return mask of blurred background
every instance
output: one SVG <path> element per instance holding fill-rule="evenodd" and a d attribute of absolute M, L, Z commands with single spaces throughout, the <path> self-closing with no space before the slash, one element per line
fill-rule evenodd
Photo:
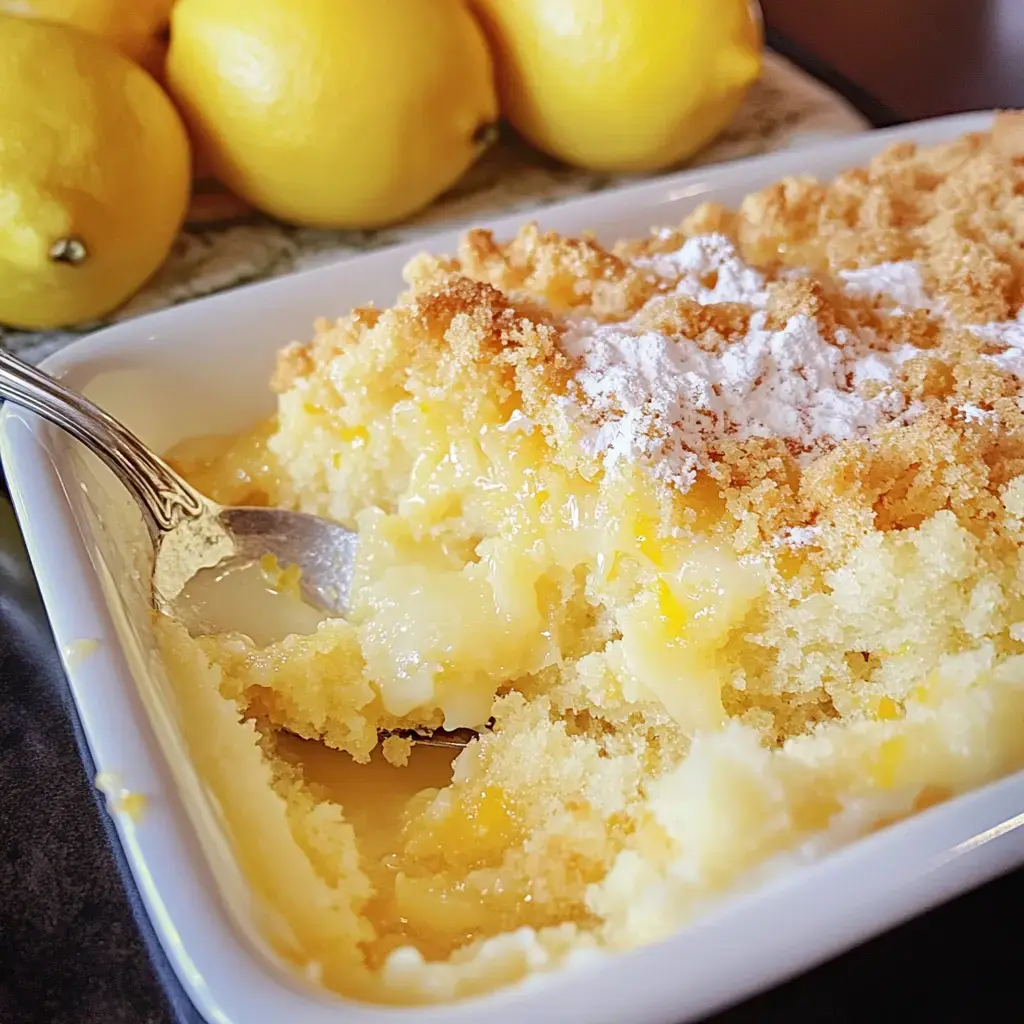
<path fill-rule="evenodd" d="M 885 102 L 901 119 L 912 120 L 961 111 L 1024 105 L 1024 5 L 1018 0 L 889 0 L 762 0 L 761 5 L 768 27 Z"/>

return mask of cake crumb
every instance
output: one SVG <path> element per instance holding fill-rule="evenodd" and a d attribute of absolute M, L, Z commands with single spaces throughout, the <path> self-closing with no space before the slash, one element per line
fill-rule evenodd
<path fill-rule="evenodd" d="M 144 794 L 130 790 L 122 785 L 120 778 L 116 773 L 107 772 L 100 772 L 95 776 L 94 785 L 105 795 L 108 809 L 111 813 L 123 813 L 136 824 L 140 823 L 148 807 L 149 801 Z"/>
<path fill-rule="evenodd" d="M 89 657 L 99 650 L 101 644 L 99 640 L 83 638 L 69 642 L 62 649 L 62 654 L 65 664 L 69 670 L 73 670 Z"/>
<path fill-rule="evenodd" d="M 397 767 L 404 767 L 408 764 L 413 744 L 410 738 L 402 736 L 390 735 L 383 740 L 381 746 L 383 755 L 390 764 Z"/>

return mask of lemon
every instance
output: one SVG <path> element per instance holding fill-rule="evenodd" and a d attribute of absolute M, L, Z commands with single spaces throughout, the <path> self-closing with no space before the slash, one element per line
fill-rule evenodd
<path fill-rule="evenodd" d="M 618 171 L 649 171 L 678 163 L 712 139 L 730 120 L 748 87 L 759 75 L 762 43 L 760 18 L 755 4 L 743 0 L 474 0 L 474 8 L 484 25 L 495 56 L 503 111 L 518 131 L 539 148 L 567 162 L 591 168 Z"/>
<path fill-rule="evenodd" d="M 164 73 L 169 42 L 166 35 L 161 32 L 138 40 L 137 45 L 131 47 L 121 46 L 119 49 L 150 73 L 161 86 L 166 88 L 164 77 Z"/>
<path fill-rule="evenodd" d="M 289 222 L 332 227 L 371 227 L 397 220 L 423 206 L 456 181 L 489 140 L 497 111 L 492 67 L 482 32 L 462 0 L 179 0 L 174 9 L 167 72 L 168 84 L 216 178 L 255 207 Z"/>
<path fill-rule="evenodd" d="M 67 24 L 104 38 L 128 57 L 148 67 L 159 44 L 158 37 L 167 27 L 174 0 L 0 0 L 0 14 L 9 14 Z"/>
<path fill-rule="evenodd" d="M 148 74 L 99 38 L 63 25 L 0 15 L 0 323 L 22 328 L 47 328 L 90 320 L 120 305 L 156 270 L 171 247 L 188 202 L 190 155 L 184 127 L 170 100 Z"/>
<path fill-rule="evenodd" d="M 185 219 L 186 224 L 195 226 L 215 224 L 238 219 L 251 215 L 253 210 L 247 203 L 231 193 L 213 177 L 205 154 L 193 143 L 192 148 L 192 185 L 189 209 Z M 166 65 L 169 37 L 158 33 L 150 37 L 133 55 L 133 59 L 138 63 L 166 90 Z"/>

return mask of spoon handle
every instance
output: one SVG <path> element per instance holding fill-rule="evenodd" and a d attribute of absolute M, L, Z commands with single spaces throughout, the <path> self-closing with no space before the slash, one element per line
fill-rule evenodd
<path fill-rule="evenodd" d="M 7 352 L 0 350 L 0 396 L 35 413 L 69 433 L 102 459 L 131 493 L 139 505 L 148 529 L 154 541 L 184 521 L 200 517 L 207 508 L 206 500 L 151 451 L 125 426 L 80 394 L 64 386 L 54 378 Z"/>

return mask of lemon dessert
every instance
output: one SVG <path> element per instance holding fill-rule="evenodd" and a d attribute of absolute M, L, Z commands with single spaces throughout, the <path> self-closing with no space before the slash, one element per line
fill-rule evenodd
<path fill-rule="evenodd" d="M 677 225 L 611 248 L 526 227 L 508 243 L 470 231 L 455 257 L 418 257 L 393 309 L 361 308 L 282 350 L 274 379 L 278 409 L 271 423 L 238 440 L 189 446 L 176 461 L 197 485 L 224 503 L 269 502 L 329 516 L 360 531 L 350 615 L 260 646 L 241 632 L 192 637 L 170 617 L 157 623 L 192 758 L 218 804 L 275 950 L 339 992 L 389 1002 L 453 999 L 584 958 L 665 938 L 716 898 L 1020 767 L 1024 758 L 1024 326 L 1019 318 L 1024 257 L 1024 121 L 1005 114 L 991 131 L 928 150 L 903 143 L 829 183 L 794 177 L 749 196 L 736 211 L 705 204 Z M 476 729 L 480 736 L 456 755 L 409 744 L 402 728 Z"/>

